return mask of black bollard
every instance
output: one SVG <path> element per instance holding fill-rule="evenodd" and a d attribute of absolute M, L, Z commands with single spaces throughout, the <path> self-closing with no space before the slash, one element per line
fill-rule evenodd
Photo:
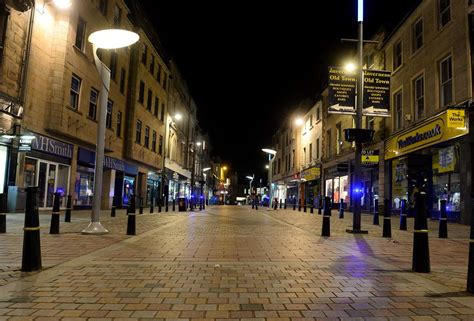
<path fill-rule="evenodd" d="M 111 211 L 111 217 L 116 217 L 116 198 L 114 195 L 113 199 Z M 67 211 L 66 214 L 67 216 Z"/>
<path fill-rule="evenodd" d="M 307 212 L 307 208 L 306 199 L 303 199 L 303 210 L 305 214 Z"/>
<path fill-rule="evenodd" d="M 301 199 L 299 199 L 298 202 L 298 211 L 301 212 L 301 206 L 302 208 L 301 203 Z"/>
<path fill-rule="evenodd" d="M 72 204 L 72 197 L 73 196 L 69 195 L 67 197 L 66 205 L 65 218 L 65 222 L 71 222 L 71 218 Z"/>
<path fill-rule="evenodd" d="M 331 215 L 330 198 L 326 196 L 324 206 L 323 222 L 322 229 L 322 233 L 321 235 L 325 237 L 330 237 L 330 213 Z"/>
<path fill-rule="evenodd" d="M 202 200 L 200 197 L 199 202 L 199 211 L 202 211 L 203 207 L 202 209 Z"/>
<path fill-rule="evenodd" d="M 426 198 L 426 193 L 417 193 L 415 196 L 415 218 L 414 229 L 413 248 L 412 271 L 420 273 L 430 273 L 430 257 L 429 250 L 428 227 L 427 221 Z"/>
<path fill-rule="evenodd" d="M 60 193 L 56 192 L 57 193 L 54 193 L 53 203 L 53 207 L 50 226 L 50 234 L 60 234 Z"/>
<path fill-rule="evenodd" d="M 168 212 L 169 210 L 169 200 L 167 196 L 164 200 L 165 202 L 165 212 Z"/>
<path fill-rule="evenodd" d="M 407 216 L 406 201 L 407 200 L 403 199 L 401 201 L 401 206 L 400 223 L 400 230 L 407 230 Z"/>
<path fill-rule="evenodd" d="M 136 199 L 135 195 L 132 195 L 130 200 L 130 204 L 127 210 L 128 215 L 127 228 L 127 235 L 136 235 Z"/>
<path fill-rule="evenodd" d="M 283 207 L 283 203 L 282 199 L 280 199 L 280 203 L 279 208 L 282 209 Z"/>
<path fill-rule="evenodd" d="M 143 202 L 143 198 L 141 197 L 139 197 L 139 214 L 143 214 L 144 212 Z"/>
<path fill-rule="evenodd" d="M 379 208 L 378 199 L 376 199 L 374 200 L 373 219 L 373 225 L 379 225 Z"/>
<path fill-rule="evenodd" d="M 26 206 L 25 210 L 24 233 L 23 244 L 22 263 L 21 272 L 28 272 L 40 270 L 42 266 L 41 252 L 39 219 L 38 206 L 38 187 L 28 187 L 26 190 Z"/>
<path fill-rule="evenodd" d="M 255 210 L 258 210 L 258 200 L 256 200 L 255 203 Z"/>
<path fill-rule="evenodd" d="M 274 201 L 274 210 L 277 210 L 278 208 L 278 201 L 276 198 Z"/>
<path fill-rule="evenodd" d="M 293 202 L 293 211 L 297 210 L 296 209 L 296 199 L 294 199 Z"/>
<path fill-rule="evenodd" d="M 161 200 L 157 198 L 158 213 L 161 213 L 162 211 L 162 200 Z"/>
<path fill-rule="evenodd" d="M 172 206 L 172 211 L 175 212 L 175 200 L 173 197 Z"/>
<path fill-rule="evenodd" d="M 322 209 L 323 205 L 322 196 L 320 195 L 318 202 L 318 215 L 321 215 L 322 213 Z"/>
<path fill-rule="evenodd" d="M 154 198 L 152 195 L 150 205 L 150 214 L 153 214 L 154 212 Z"/>
<path fill-rule="evenodd" d="M 390 204 L 390 200 L 386 199 L 384 200 L 383 211 L 384 215 L 383 230 L 383 237 L 386 238 L 391 238 L 391 225 Z"/>
<path fill-rule="evenodd" d="M 202 204 L 203 210 L 205 210 L 206 206 L 206 201 L 203 197 Z"/>
<path fill-rule="evenodd" d="M 287 208 L 287 199 L 285 199 L 284 206 L 285 211 Z"/>
<path fill-rule="evenodd" d="M 314 214 L 314 200 L 312 200 L 310 207 L 310 214 Z"/>
<path fill-rule="evenodd" d="M 339 216 L 339 218 L 342 219 L 344 218 L 344 201 L 342 198 L 340 201 Z"/>
<path fill-rule="evenodd" d="M 447 201 L 445 200 L 441 200 L 440 203 L 440 210 L 439 229 L 439 238 L 448 238 L 447 220 L 446 205 Z"/>
<path fill-rule="evenodd" d="M 7 195 L 5 194 L 0 194 L 0 233 L 6 233 L 6 215 L 8 210 L 7 209 Z"/>

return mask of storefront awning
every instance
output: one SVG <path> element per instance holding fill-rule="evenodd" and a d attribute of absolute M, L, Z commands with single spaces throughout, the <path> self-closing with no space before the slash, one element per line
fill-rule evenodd
<path fill-rule="evenodd" d="M 185 177 L 189 179 L 191 178 L 191 173 L 190 171 L 183 168 L 178 164 L 175 162 L 171 161 L 168 159 L 166 159 L 165 162 L 165 167 Z"/>

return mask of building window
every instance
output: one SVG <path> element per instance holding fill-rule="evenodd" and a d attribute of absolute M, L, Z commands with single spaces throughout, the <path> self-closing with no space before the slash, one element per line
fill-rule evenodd
<path fill-rule="evenodd" d="M 150 69 L 149 69 L 151 74 L 154 75 L 155 65 L 155 58 L 152 54 L 151 58 Z"/>
<path fill-rule="evenodd" d="M 394 44 L 393 49 L 393 69 L 394 71 L 399 68 L 402 64 L 403 63 L 402 52 L 402 41 L 400 40 Z"/>
<path fill-rule="evenodd" d="M 122 123 L 122 112 L 119 111 L 117 114 L 116 131 L 116 133 L 117 137 L 121 137 Z"/>
<path fill-rule="evenodd" d="M 86 22 L 80 17 L 79 16 L 77 23 L 76 29 L 76 33 L 75 46 L 82 51 L 84 51 L 86 27 Z"/>
<path fill-rule="evenodd" d="M 77 110 L 79 106 L 79 102 L 80 92 L 82 80 L 77 75 L 73 74 L 72 77 L 71 81 L 70 100 L 69 104 L 72 109 Z"/>
<path fill-rule="evenodd" d="M 118 6 L 116 5 L 114 8 L 114 15 L 113 24 L 115 28 L 120 28 L 122 15 L 122 9 Z"/>
<path fill-rule="evenodd" d="M 96 120 L 97 105 L 98 101 L 99 93 L 96 89 L 92 88 L 91 89 L 90 95 L 90 99 L 89 108 L 88 117 L 94 120 Z"/>
<path fill-rule="evenodd" d="M 113 51 L 110 56 L 110 75 L 111 79 L 116 80 L 117 60 L 117 52 Z"/>
<path fill-rule="evenodd" d="M 295 166 L 295 151 L 293 148 L 292 153 L 292 167 L 294 170 Z"/>
<path fill-rule="evenodd" d="M 147 126 L 145 128 L 144 145 L 147 148 L 149 148 L 150 128 L 151 127 Z"/>
<path fill-rule="evenodd" d="M 147 110 L 151 112 L 152 104 L 153 94 L 151 89 L 148 90 L 147 105 Z"/>
<path fill-rule="evenodd" d="M 423 45 L 424 41 L 423 36 L 423 21 L 420 17 L 420 19 L 412 25 L 412 51 L 413 53 L 420 49 Z"/>
<path fill-rule="evenodd" d="M 141 144 L 141 138 L 142 122 L 139 120 L 137 120 L 136 125 L 136 137 L 135 142 L 139 144 Z"/>
<path fill-rule="evenodd" d="M 163 152 L 163 137 L 161 134 L 159 137 L 159 147 L 158 152 L 161 156 Z"/>
<path fill-rule="evenodd" d="M 126 73 L 125 69 L 123 67 L 121 70 L 120 80 L 120 84 L 119 89 L 120 87 L 120 93 L 124 94 L 125 90 Z"/>
<path fill-rule="evenodd" d="M 403 106 L 402 93 L 402 89 L 394 94 L 394 105 L 395 109 L 394 126 L 395 130 L 398 130 L 402 128 L 403 122 Z"/>
<path fill-rule="evenodd" d="M 317 106 L 316 109 L 316 121 L 319 121 L 321 118 L 321 110 L 320 106 Z"/>
<path fill-rule="evenodd" d="M 417 78 L 413 81 L 413 82 L 414 95 L 415 115 L 417 119 L 423 118 L 425 113 L 424 108 L 424 78 L 425 77 L 421 76 Z"/>
<path fill-rule="evenodd" d="M 148 49 L 145 43 L 144 45 L 143 43 L 142 52 L 141 62 L 146 66 L 147 62 L 147 55 Z"/>
<path fill-rule="evenodd" d="M 7 25 L 8 22 L 9 12 L 5 6 L 6 5 L 0 5 L 0 63 L 2 63 L 3 59 L 3 54 L 5 42 Z"/>
<path fill-rule="evenodd" d="M 164 121 L 165 111 L 165 105 L 163 102 L 161 105 L 161 111 L 160 120 L 163 121 Z"/>
<path fill-rule="evenodd" d="M 106 123 L 106 128 L 111 129 L 112 127 L 112 119 L 113 105 L 113 101 L 109 100 L 108 99 L 107 106 Z"/>
<path fill-rule="evenodd" d="M 320 140 L 318 137 L 316 140 L 316 159 L 319 160 L 320 158 Z"/>
<path fill-rule="evenodd" d="M 156 148 L 157 132 L 154 130 L 153 129 L 152 136 L 152 146 L 151 148 L 153 152 L 156 152 Z"/>
<path fill-rule="evenodd" d="M 108 4 L 108 0 L 100 0 L 99 3 L 99 11 L 100 11 L 102 15 L 106 16 L 107 14 Z"/>
<path fill-rule="evenodd" d="M 331 129 L 327 130 L 326 138 L 327 142 L 326 147 L 326 151 L 327 157 L 325 158 L 330 158 L 332 157 L 331 150 L 331 144 L 332 140 L 331 133 Z"/>
<path fill-rule="evenodd" d="M 158 63 L 157 68 L 157 72 L 156 79 L 158 83 L 161 83 L 161 74 L 162 68 L 161 64 Z"/>
<path fill-rule="evenodd" d="M 140 81 L 139 92 L 139 97 L 138 99 L 139 103 L 144 104 L 144 99 L 145 85 L 143 81 Z"/>
<path fill-rule="evenodd" d="M 452 60 L 451 55 L 440 62 L 440 106 L 443 107 L 448 105 L 453 102 L 453 89 Z"/>
<path fill-rule="evenodd" d="M 154 116 L 158 117 L 159 113 L 159 100 L 158 95 L 156 98 L 155 96 L 154 109 Z"/>
<path fill-rule="evenodd" d="M 443 27 L 451 21 L 451 19 L 450 0 L 439 0 L 439 25 L 441 29 Z"/>
<path fill-rule="evenodd" d="M 365 57 L 365 63 L 366 69 L 373 69 L 375 64 L 375 57 L 373 52 Z"/>
<path fill-rule="evenodd" d="M 309 157 L 308 162 L 311 163 L 312 163 L 313 157 L 312 158 L 313 154 L 313 146 L 311 142 L 309 145 Z"/>

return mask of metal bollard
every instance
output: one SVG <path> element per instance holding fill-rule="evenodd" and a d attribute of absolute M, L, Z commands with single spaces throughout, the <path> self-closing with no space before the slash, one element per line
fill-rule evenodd
<path fill-rule="evenodd" d="M 284 206 L 285 211 L 287 208 L 287 199 L 285 199 Z"/>
<path fill-rule="evenodd" d="M 441 200 L 440 203 L 440 210 L 439 229 L 439 238 L 448 238 L 447 220 L 447 216 L 446 209 L 447 201 L 445 200 Z"/>
<path fill-rule="evenodd" d="M 412 270 L 419 273 L 430 273 L 430 257 L 429 250 L 428 227 L 427 220 L 426 197 L 426 193 L 417 193 L 415 196 L 415 219 L 414 230 L 413 247 Z"/>
<path fill-rule="evenodd" d="M 60 234 L 60 197 L 61 197 L 60 193 L 56 192 L 57 193 L 54 193 L 53 203 L 53 207 L 50 226 L 50 234 Z"/>
<path fill-rule="evenodd" d="M 314 200 L 312 200 L 310 207 L 310 214 L 314 214 Z"/>
<path fill-rule="evenodd" d="M 164 200 L 165 202 L 165 212 L 168 212 L 169 210 L 169 200 L 167 196 Z"/>
<path fill-rule="evenodd" d="M 206 207 L 206 200 L 203 198 L 202 203 L 202 207 L 204 211 Z"/>
<path fill-rule="evenodd" d="M 24 233 L 23 244 L 22 263 L 21 272 L 28 272 L 40 270 L 42 266 L 41 252 L 39 219 L 38 206 L 38 187 L 28 187 L 26 190 L 26 206 L 25 210 Z"/>
<path fill-rule="evenodd" d="M 279 209 L 282 209 L 283 207 L 283 202 L 281 198 L 280 201 Z"/>
<path fill-rule="evenodd" d="M 150 214 L 153 214 L 154 212 L 154 198 L 152 195 L 150 202 Z"/>
<path fill-rule="evenodd" d="M 321 194 L 318 201 L 318 215 L 321 215 L 322 214 L 323 202 Z"/>
<path fill-rule="evenodd" d="M 65 216 L 65 222 L 71 222 L 71 218 L 72 204 L 72 197 L 73 196 L 69 195 L 67 197 L 66 207 Z"/>
<path fill-rule="evenodd" d="M 157 202 L 158 209 L 158 213 L 161 213 L 162 211 L 162 200 L 161 200 L 157 198 L 156 200 Z"/>
<path fill-rule="evenodd" d="M 128 215 L 127 228 L 127 235 L 136 235 L 136 196 L 132 195 L 130 200 L 130 204 L 127 210 Z"/>
<path fill-rule="evenodd" d="M 344 218 L 344 201 L 342 198 L 340 201 L 339 214 L 339 218 L 342 219 Z"/>
<path fill-rule="evenodd" d="M 406 201 L 407 200 L 403 199 L 401 201 L 401 206 L 400 223 L 400 230 L 407 230 L 407 214 Z"/>
<path fill-rule="evenodd" d="M 376 199 L 374 200 L 373 219 L 373 225 L 379 225 L 379 204 L 378 199 Z"/>
<path fill-rule="evenodd" d="M 384 201 L 383 211 L 384 215 L 383 230 L 383 237 L 386 238 L 391 238 L 391 225 L 390 204 L 390 200 L 386 199 Z"/>
<path fill-rule="evenodd" d="M 143 214 L 144 212 L 143 201 L 143 197 L 139 197 L 139 214 Z"/>
<path fill-rule="evenodd" d="M 172 211 L 175 212 L 175 200 L 173 197 L 172 206 Z"/>
<path fill-rule="evenodd" d="M 111 217 L 116 217 L 116 198 L 114 195 L 113 199 L 111 211 Z"/>
<path fill-rule="evenodd" d="M 303 199 L 303 210 L 305 214 L 307 212 L 307 208 L 306 199 Z"/>
<path fill-rule="evenodd" d="M 293 202 L 293 211 L 297 210 L 296 209 L 296 199 L 294 199 Z"/>
<path fill-rule="evenodd" d="M 325 200 L 324 207 L 323 222 L 322 229 L 322 233 L 321 235 L 325 237 L 330 237 L 330 219 L 331 209 L 330 204 L 331 202 L 329 197 L 326 197 Z"/>
<path fill-rule="evenodd" d="M 274 200 L 274 210 L 277 210 L 278 208 L 278 201 L 276 200 Z"/>
<path fill-rule="evenodd" d="M 0 233 L 6 233 L 6 215 L 8 210 L 7 207 L 7 195 L 5 194 L 0 194 Z"/>
<path fill-rule="evenodd" d="M 298 202 L 298 211 L 301 212 L 301 206 L 302 208 L 301 203 L 301 199 L 299 199 Z"/>

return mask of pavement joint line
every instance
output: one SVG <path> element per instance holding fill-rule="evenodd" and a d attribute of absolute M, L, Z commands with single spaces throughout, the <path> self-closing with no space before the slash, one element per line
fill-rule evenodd
<path fill-rule="evenodd" d="M 93 262 L 94 258 L 98 257 L 105 252 L 122 249 L 126 245 L 135 243 L 142 239 L 171 226 L 177 224 L 193 215 L 188 215 L 186 216 L 178 217 L 175 221 L 167 223 L 161 226 L 133 237 L 120 241 L 109 246 L 62 263 L 55 266 L 38 271 L 33 274 L 16 281 L 0 286 L 0 302 L 11 300 L 14 297 L 12 293 L 17 292 L 21 292 L 38 282 L 44 281 L 58 275 L 60 273 L 70 269 L 72 267 L 83 265 Z M 94 237 L 93 235 L 88 237 Z"/>
<path fill-rule="evenodd" d="M 400 269 L 400 268 L 389 263 L 383 262 L 382 260 L 373 258 L 365 257 L 364 260 L 368 263 L 381 269 L 389 270 L 393 271 L 400 270 L 400 272 L 391 272 L 408 280 L 409 281 L 421 285 L 425 287 L 429 290 L 436 292 L 445 293 L 449 293 L 454 290 L 450 288 L 427 278 L 418 273 L 413 272 L 412 274 L 402 273 L 405 271 Z M 263 213 L 265 216 L 283 224 L 298 230 L 303 231 L 308 234 L 315 235 L 315 233 L 308 231 L 297 226 L 276 218 Z M 347 252 L 352 250 L 347 247 L 339 244 L 335 244 L 330 238 L 324 238 L 318 235 L 318 237 L 322 238 L 332 246 L 336 249 Z"/>

